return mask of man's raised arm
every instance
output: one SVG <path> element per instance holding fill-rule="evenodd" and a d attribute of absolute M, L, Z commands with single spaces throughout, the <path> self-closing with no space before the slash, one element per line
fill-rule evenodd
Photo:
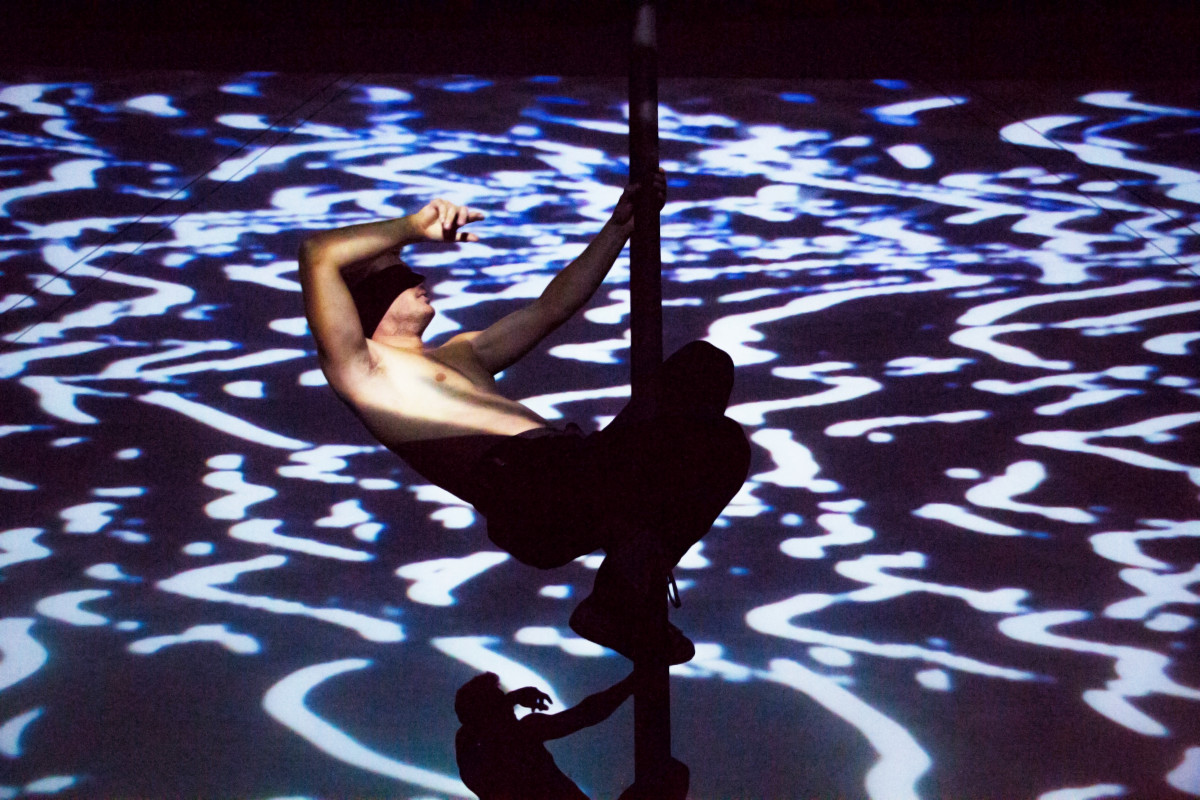
<path fill-rule="evenodd" d="M 337 390 L 344 391 L 356 375 L 369 366 L 366 339 L 370 333 L 362 330 L 347 281 L 361 278 L 385 265 L 371 262 L 381 255 L 395 252 L 407 244 L 419 241 L 478 241 L 475 235 L 458 231 L 462 225 L 483 218 L 482 213 L 438 199 L 416 213 L 405 217 L 320 232 L 305 239 L 299 251 L 299 272 L 309 327 L 317 343 L 321 367 L 330 383 Z"/>
<path fill-rule="evenodd" d="M 529 305 L 503 318 L 474 337 L 470 344 L 481 364 L 493 374 L 503 370 L 519 359 L 584 306 L 599 287 L 624 247 L 633 229 L 633 198 L 642 188 L 632 183 L 623 193 L 610 219 L 582 253 L 553 279 L 538 299 Z M 666 176 L 660 171 L 652 187 L 661 205 L 665 198 Z"/>

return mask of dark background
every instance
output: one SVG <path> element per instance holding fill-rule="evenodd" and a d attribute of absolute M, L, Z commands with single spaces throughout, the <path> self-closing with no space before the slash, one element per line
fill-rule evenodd
<path fill-rule="evenodd" d="M 621 0 L 526 0 L 444 0 L 440 2 L 234 2 L 120 2 L 116 0 L 53 2 L 15 1 L 0 8 L 5 41 L 0 66 L 333 71 L 624 76 L 630 4 Z M 663 76 L 778 77 L 1037 78 L 1055 80 L 1090 77 L 1190 78 L 1200 73 L 1200 13 L 1195 2 L 1168 0 L 1149 2 L 1088 1 L 822 0 L 813 3 L 784 0 L 664 0 L 659 3 L 660 70 Z"/>

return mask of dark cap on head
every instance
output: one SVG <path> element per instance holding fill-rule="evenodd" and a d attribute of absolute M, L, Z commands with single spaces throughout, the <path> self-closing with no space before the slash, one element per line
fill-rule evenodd
<path fill-rule="evenodd" d="M 356 284 L 350 291 L 357 310 L 365 338 L 370 338 L 378 325 L 397 296 L 407 289 L 420 285 L 424 280 L 424 276 L 414 272 L 405 264 L 400 263 L 377 272 Z"/>

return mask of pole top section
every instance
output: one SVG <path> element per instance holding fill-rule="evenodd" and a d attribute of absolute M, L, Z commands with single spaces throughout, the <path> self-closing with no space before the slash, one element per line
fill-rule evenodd
<path fill-rule="evenodd" d="M 654 0 L 640 0 L 635 11 L 632 40 L 634 47 L 656 47 L 656 12 Z"/>

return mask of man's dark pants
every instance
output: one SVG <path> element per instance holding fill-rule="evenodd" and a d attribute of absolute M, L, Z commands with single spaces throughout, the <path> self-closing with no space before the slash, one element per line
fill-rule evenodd
<path fill-rule="evenodd" d="M 631 537 L 657 536 L 669 567 L 678 561 L 707 531 L 744 482 L 749 468 L 750 447 L 739 424 L 723 415 L 732 389 L 734 368 L 726 352 L 698 340 L 683 347 L 663 363 L 656 409 L 634 399 L 604 430 L 585 436 L 574 424 L 563 430 L 541 429 L 504 440 L 490 450 L 475 469 L 484 496 L 476 504 L 487 518 L 489 538 L 520 561 L 539 568 L 557 567 L 600 549 L 611 553 Z"/>

